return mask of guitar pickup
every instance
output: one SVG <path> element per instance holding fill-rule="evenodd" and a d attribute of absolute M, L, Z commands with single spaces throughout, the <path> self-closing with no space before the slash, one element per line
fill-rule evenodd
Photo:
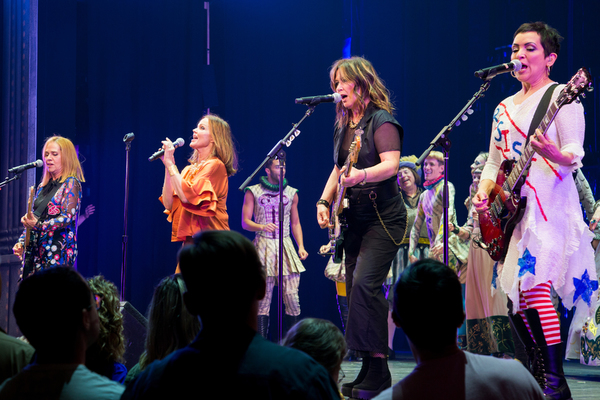
<path fill-rule="evenodd" d="M 350 204 L 349 205 L 349 200 L 348 198 L 344 198 L 342 201 L 342 207 L 346 209 L 349 208 Z"/>

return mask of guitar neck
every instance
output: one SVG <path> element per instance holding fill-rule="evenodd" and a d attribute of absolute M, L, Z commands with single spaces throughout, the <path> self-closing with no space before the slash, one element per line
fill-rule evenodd
<path fill-rule="evenodd" d="M 532 147 L 530 142 L 531 138 L 530 138 L 523 150 L 520 158 L 515 164 L 511 173 L 503 185 L 503 190 L 510 192 L 514 191 L 516 185 L 522 177 L 535 153 L 535 151 Z M 540 123 L 537 128 L 545 135 L 548 128 L 555 118 L 560 108 L 556 102 L 553 102 Z"/>

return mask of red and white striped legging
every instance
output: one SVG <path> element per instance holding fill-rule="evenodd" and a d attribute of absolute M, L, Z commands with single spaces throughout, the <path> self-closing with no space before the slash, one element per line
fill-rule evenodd
<path fill-rule="evenodd" d="M 551 299 L 551 282 L 540 284 L 529 290 L 520 292 L 520 309 L 519 313 L 526 325 L 531 336 L 531 331 L 523 310 L 535 308 L 539 314 L 544 335 L 548 346 L 561 343 L 560 326 L 558 316 L 553 306 Z"/>

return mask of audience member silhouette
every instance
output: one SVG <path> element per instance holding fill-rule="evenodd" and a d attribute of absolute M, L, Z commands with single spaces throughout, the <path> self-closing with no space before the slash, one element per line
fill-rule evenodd
<path fill-rule="evenodd" d="M 155 289 L 148 311 L 148 324 L 145 345 L 145 352 L 141 355 L 138 363 L 130 369 L 126 379 L 127 384 L 155 360 L 161 360 L 174 351 L 183 348 L 193 341 L 200 330 L 201 325 L 198 318 L 189 313 L 183 302 L 183 295 L 186 290 L 184 281 L 180 274 L 174 274 L 163 279 Z"/>
<path fill-rule="evenodd" d="M 324 367 L 303 352 L 269 342 L 257 333 L 258 305 L 266 291 L 266 277 L 253 243 L 235 231 L 204 231 L 194 236 L 194 244 L 184 247 L 179 253 L 179 264 L 187 289 L 183 299 L 189 311 L 201 319 L 202 328 L 196 339 L 188 347 L 174 352 L 162 360 L 153 362 L 127 387 L 122 399 L 156 399 L 197 397 L 201 395 L 212 397 L 249 397 L 261 399 L 340 399 L 336 385 Z M 224 272 L 230 278 L 224 279 Z"/>
<path fill-rule="evenodd" d="M 118 290 L 113 283 L 105 279 L 101 274 L 88 280 L 89 285 L 94 294 L 98 311 L 100 322 L 100 332 L 98 340 L 87 349 L 86 356 L 86 365 L 90 370 L 117 382 L 124 383 L 127 373 L 127 369 L 123 363 L 124 361 L 123 356 L 125 352 L 124 321 L 123 315 L 120 308 L 120 298 Z"/>
<path fill-rule="evenodd" d="M 23 369 L 31 360 L 35 351 L 33 347 L 24 341 L 13 337 L 9 335 L 0 326 L 0 383 L 9 378 L 15 375 Z M 0 297 L 2 292 L 2 279 L 0 275 Z"/>
<path fill-rule="evenodd" d="M 375 398 L 379 400 L 390 399 L 396 400 L 405 399 L 458 399 L 462 400 L 481 399 L 544 399 L 544 395 L 535 380 L 518 361 L 509 360 L 463 352 L 457 345 L 457 328 L 462 325 L 465 317 L 463 310 L 461 288 L 458 278 L 455 272 L 441 262 L 431 259 L 424 259 L 416 262 L 408 267 L 399 278 L 394 288 L 393 319 L 397 326 L 404 330 L 417 364 L 414 370 L 402 380 Z"/>
<path fill-rule="evenodd" d="M 331 322 L 327 320 L 315 318 L 307 318 L 301 320 L 289 329 L 286 335 L 281 342 L 282 345 L 300 350 L 309 355 L 325 368 L 336 382 L 340 381 L 341 366 L 343 359 L 346 354 L 347 348 L 343 333 Z"/>
<path fill-rule="evenodd" d="M 90 371 L 85 365 L 85 356 L 87 348 L 96 341 L 99 335 L 100 323 L 93 294 L 85 280 L 71 267 L 54 267 L 37 272 L 23 281 L 15 297 L 13 310 L 16 321 L 20 329 L 36 351 L 35 360 L 14 377 L 6 380 L 0 387 L 0 399 L 84 399 L 88 400 L 105 399 L 119 399 L 124 389 L 122 385 Z"/>

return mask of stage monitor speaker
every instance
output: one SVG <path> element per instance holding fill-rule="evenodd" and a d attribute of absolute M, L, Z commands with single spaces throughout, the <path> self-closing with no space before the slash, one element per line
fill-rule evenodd
<path fill-rule="evenodd" d="M 121 302 L 121 309 L 124 319 L 124 333 L 126 349 L 124 357 L 126 367 L 130 369 L 139 362 L 139 358 L 144 351 L 148 320 L 136 309 L 128 302 Z"/>

